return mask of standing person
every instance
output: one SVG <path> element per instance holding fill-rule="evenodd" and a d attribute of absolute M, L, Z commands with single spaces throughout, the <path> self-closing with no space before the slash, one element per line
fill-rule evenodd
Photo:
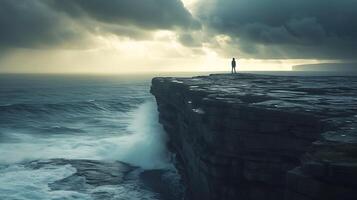
<path fill-rule="evenodd" d="M 232 69 L 231 73 L 234 74 L 232 73 L 236 73 L 236 63 L 235 58 L 233 58 L 231 63 Z"/>

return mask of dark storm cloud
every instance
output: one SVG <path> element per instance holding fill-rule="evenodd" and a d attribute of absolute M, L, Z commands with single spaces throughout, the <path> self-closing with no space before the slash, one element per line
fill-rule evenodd
<path fill-rule="evenodd" d="M 179 34 L 178 39 L 180 43 L 188 47 L 200 47 L 202 45 L 202 41 L 200 41 L 200 38 L 195 38 L 192 34 L 184 32 L 184 33 Z"/>
<path fill-rule="evenodd" d="M 59 43 L 70 38 L 74 37 L 74 32 L 66 28 L 62 22 L 57 14 L 48 9 L 45 5 L 38 1 L 34 0 L 0 0 L 0 48 L 12 47 L 16 47 L 39 46 L 44 41 L 47 43 L 52 44 Z"/>
<path fill-rule="evenodd" d="M 201 3 L 198 10 L 198 16 L 209 28 L 217 34 L 226 34 L 232 37 L 234 41 L 239 43 L 244 52 L 254 57 L 262 57 L 273 58 L 277 57 L 302 58 L 354 58 L 357 52 L 357 19 L 357 1 L 353 0 L 301 0 L 297 1 L 277 0 L 208 0 Z"/>
<path fill-rule="evenodd" d="M 199 27 L 199 24 L 184 7 L 180 0 L 147 0 L 143 1 L 137 0 L 68 0 L 0 0 L 0 49 L 18 47 L 30 47 L 55 46 L 64 43 L 69 43 L 76 40 L 82 40 L 90 33 L 103 34 L 108 33 L 126 36 L 136 38 L 147 37 L 147 31 L 162 29 L 194 29 Z"/>
<path fill-rule="evenodd" d="M 51 0 L 51 6 L 57 10 L 61 10 L 74 17 L 82 16 L 86 16 L 99 21 L 107 23 L 135 25 L 150 29 L 171 29 L 175 27 L 188 28 L 195 28 L 199 27 L 199 23 L 194 20 L 189 12 L 184 7 L 180 0 L 104 0 L 73 0 L 69 1 L 57 0 Z"/>

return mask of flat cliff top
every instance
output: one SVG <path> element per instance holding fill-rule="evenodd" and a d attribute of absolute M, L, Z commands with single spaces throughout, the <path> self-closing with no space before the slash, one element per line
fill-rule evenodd
<path fill-rule="evenodd" d="M 209 76 L 200 76 L 189 78 L 161 77 L 153 79 L 153 84 L 170 85 L 182 88 L 192 94 L 199 94 L 193 99 L 186 102 L 194 104 L 198 101 L 202 101 L 209 102 L 254 108 L 279 111 L 290 113 L 299 113 L 308 116 L 313 116 L 329 124 L 325 129 L 325 139 L 329 141 L 346 143 L 357 144 L 357 77 L 327 76 L 308 76 L 304 77 L 300 76 L 278 76 L 247 74 L 214 74 Z M 205 112 L 197 105 L 196 112 Z"/>
<path fill-rule="evenodd" d="M 325 77 L 277 76 L 246 74 L 215 74 L 208 76 L 201 76 L 189 78 L 155 78 L 158 80 L 175 84 L 181 84 L 187 87 L 193 92 L 203 92 L 207 94 L 202 97 L 208 100 L 221 101 L 234 104 L 241 104 L 279 110 L 309 113 L 320 116 L 323 118 L 350 118 L 346 122 L 352 123 L 357 121 L 357 77 L 335 77 L 331 76 Z"/>

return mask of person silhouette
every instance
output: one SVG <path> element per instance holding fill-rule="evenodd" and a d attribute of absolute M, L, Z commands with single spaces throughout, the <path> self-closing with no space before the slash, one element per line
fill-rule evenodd
<path fill-rule="evenodd" d="M 232 69 L 231 71 L 232 75 L 234 73 L 236 73 L 236 62 L 234 57 L 231 62 Z"/>

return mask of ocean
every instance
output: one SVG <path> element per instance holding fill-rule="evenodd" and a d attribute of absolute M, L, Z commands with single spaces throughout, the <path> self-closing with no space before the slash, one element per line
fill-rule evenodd
<path fill-rule="evenodd" d="M 183 189 L 177 172 L 172 164 L 172 157 L 165 148 L 166 137 L 162 127 L 158 122 L 158 115 L 155 100 L 149 92 L 151 76 L 125 76 L 63 75 L 8 75 L 0 75 L 0 200 L 45 199 L 104 199 L 182 199 Z"/>

